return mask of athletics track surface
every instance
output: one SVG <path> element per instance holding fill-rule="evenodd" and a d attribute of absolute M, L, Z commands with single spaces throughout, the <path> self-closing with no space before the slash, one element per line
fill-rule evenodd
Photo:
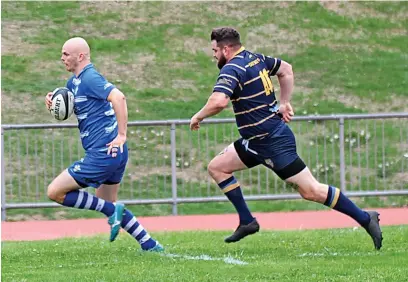
<path fill-rule="evenodd" d="M 106 219 L 79 219 L 77 220 L 39 221 L 9 222 L 2 222 L 2 234 L 1 235 L 2 241 L 19 241 L 48 240 L 69 237 L 76 237 L 97 235 L 102 233 L 109 234 L 109 227 Z M 261 226 L 261 230 L 292 230 L 338 228 L 355 227 L 359 225 L 348 217 L 335 211 L 311 211 L 289 212 L 255 213 L 254 214 Z M 212 230 L 226 230 L 231 231 L 236 228 L 238 221 L 238 216 L 235 214 L 222 214 L 220 215 L 196 215 L 174 216 L 146 217 L 138 217 L 139 222 L 150 232 L 177 231 Z M 408 224 L 408 207 L 403 208 L 394 208 L 376 209 L 380 214 L 380 223 L 382 226 L 391 225 L 399 225 Z"/>

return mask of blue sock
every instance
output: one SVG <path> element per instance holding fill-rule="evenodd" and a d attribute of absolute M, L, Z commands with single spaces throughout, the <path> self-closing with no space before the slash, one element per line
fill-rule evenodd
<path fill-rule="evenodd" d="M 240 224 L 248 224 L 254 220 L 254 218 L 249 210 L 245 201 L 239 184 L 233 175 L 226 180 L 225 180 L 218 184 L 221 189 L 227 197 L 232 203 L 239 214 Z"/>
<path fill-rule="evenodd" d="M 104 200 L 96 197 L 88 193 L 83 191 L 75 190 L 76 191 L 71 191 L 66 194 L 62 205 L 69 207 L 75 207 L 73 208 L 92 210 L 99 211 L 107 216 L 111 216 L 115 211 L 115 207 L 113 203 Z"/>
<path fill-rule="evenodd" d="M 157 242 L 151 237 L 143 227 L 137 220 L 136 218 L 129 210 L 125 209 L 123 219 L 121 225 L 128 233 L 138 241 L 141 246 L 143 250 L 148 250 L 156 246 Z"/>
<path fill-rule="evenodd" d="M 361 225 L 363 226 L 367 225 L 370 221 L 370 217 L 368 213 L 362 210 L 358 207 L 349 199 L 337 188 L 329 186 L 327 198 L 324 204 L 325 205 L 351 217 L 355 220 Z"/>

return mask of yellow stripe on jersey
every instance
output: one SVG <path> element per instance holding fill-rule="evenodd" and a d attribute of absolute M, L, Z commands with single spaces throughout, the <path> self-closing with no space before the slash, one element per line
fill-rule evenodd
<path fill-rule="evenodd" d="M 225 89 L 229 91 L 233 94 L 233 90 L 227 87 L 219 85 L 215 85 L 214 88 L 221 88 Z"/>
<path fill-rule="evenodd" d="M 248 141 L 253 139 L 268 135 L 270 133 L 263 133 L 265 134 L 261 134 L 253 136 L 247 139 Z"/>
<path fill-rule="evenodd" d="M 251 83 L 261 78 L 261 76 L 257 76 L 259 77 L 256 77 L 250 80 L 245 82 L 244 85 L 250 84 Z"/>
<path fill-rule="evenodd" d="M 246 125 L 239 127 L 237 128 L 240 129 L 241 129 L 249 127 L 256 126 L 275 116 L 275 113 L 273 113 L 273 114 L 255 123 Z"/>
<path fill-rule="evenodd" d="M 240 100 L 244 100 L 256 97 L 261 95 L 265 93 L 265 89 L 264 91 L 262 91 L 253 95 L 249 96 L 242 97 L 235 99 L 231 99 L 232 102 L 236 102 Z"/>
<path fill-rule="evenodd" d="M 258 109 L 260 109 L 268 106 L 273 107 L 275 104 L 276 106 L 277 101 L 275 99 L 274 102 L 270 103 L 271 104 L 266 104 L 258 106 L 254 108 L 249 109 L 249 110 L 238 112 L 235 113 L 235 115 L 237 115 L 249 113 Z"/>
<path fill-rule="evenodd" d="M 238 112 L 235 113 L 235 115 L 239 115 L 249 113 L 258 109 L 260 109 L 268 106 L 268 104 L 263 104 L 265 105 L 261 105 L 254 108 L 249 109 L 249 110 Z"/>

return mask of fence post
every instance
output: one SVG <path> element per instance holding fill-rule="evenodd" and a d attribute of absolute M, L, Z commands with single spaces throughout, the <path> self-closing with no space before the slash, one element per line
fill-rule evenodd
<path fill-rule="evenodd" d="M 343 193 L 346 191 L 345 166 L 345 152 L 344 143 L 345 139 L 344 126 L 344 117 L 340 117 L 339 122 L 339 131 L 340 151 L 340 189 Z"/>
<path fill-rule="evenodd" d="M 171 126 L 171 170 L 172 190 L 172 198 L 173 202 L 172 209 L 172 213 L 173 215 L 177 215 L 177 185 L 176 164 L 176 127 L 175 123 L 172 123 Z"/>
<path fill-rule="evenodd" d="M 1 132 L 1 221 L 5 221 L 6 219 L 6 196 L 5 177 L 5 168 L 4 149 L 4 130 L 2 127 Z"/>

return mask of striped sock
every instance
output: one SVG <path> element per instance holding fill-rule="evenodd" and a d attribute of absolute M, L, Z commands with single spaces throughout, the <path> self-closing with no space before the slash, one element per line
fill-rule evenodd
<path fill-rule="evenodd" d="M 370 221 L 370 217 L 368 213 L 362 210 L 358 207 L 349 199 L 337 188 L 329 186 L 327 198 L 324 204 L 325 205 L 351 217 L 355 220 L 361 225 L 363 226 L 367 225 Z"/>
<path fill-rule="evenodd" d="M 240 185 L 233 175 L 231 177 L 223 181 L 218 184 L 220 188 L 232 203 L 239 214 L 240 224 L 248 224 L 252 222 L 254 218 L 249 210 L 245 201 L 241 190 Z"/>
<path fill-rule="evenodd" d="M 115 211 L 115 207 L 113 203 L 104 200 L 96 197 L 86 192 L 78 190 L 74 190 L 76 191 L 71 191 L 66 194 L 62 205 L 69 207 L 75 207 L 73 208 L 92 210 L 99 211 L 107 216 L 111 216 Z"/>
<path fill-rule="evenodd" d="M 143 250 L 148 250 L 156 246 L 157 242 L 151 237 L 143 227 L 137 220 L 136 218 L 129 210 L 125 209 L 123 219 L 121 225 L 128 233 L 138 241 L 141 246 Z"/>

